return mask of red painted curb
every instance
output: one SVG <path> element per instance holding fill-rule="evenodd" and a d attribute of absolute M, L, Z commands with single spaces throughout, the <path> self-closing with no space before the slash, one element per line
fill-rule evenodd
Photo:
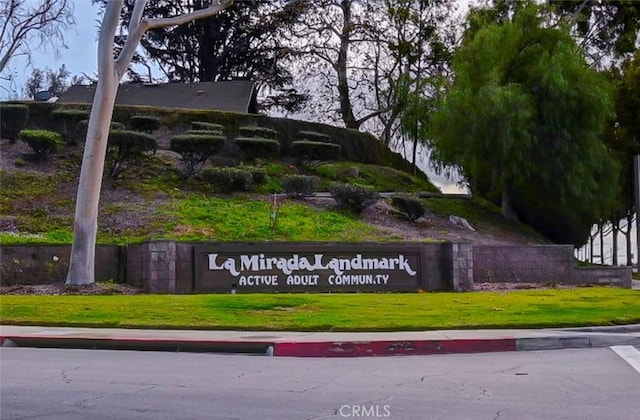
<path fill-rule="evenodd" d="M 4 336 L 0 336 L 0 347 L 2 347 L 3 346 L 5 341 L 5 337 Z"/>
<path fill-rule="evenodd" d="M 283 342 L 274 344 L 274 356 L 303 357 L 355 357 L 378 356 L 443 354 L 458 353 L 470 353 L 516 351 L 516 338 L 506 339 L 474 339 L 452 340 L 406 341 L 345 342 Z"/>

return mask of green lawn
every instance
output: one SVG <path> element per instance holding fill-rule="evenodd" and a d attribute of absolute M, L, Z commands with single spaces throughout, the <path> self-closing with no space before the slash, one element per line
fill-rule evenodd
<path fill-rule="evenodd" d="M 640 292 L 631 289 L 591 288 L 503 292 L 391 294 L 287 294 L 219 295 L 43 296 L 21 296 L 5 295 L 0 298 L 0 320 L 1 324 L 143 328 L 271 330 L 314 331 L 372 331 L 444 329 L 557 327 L 640 323 Z"/>

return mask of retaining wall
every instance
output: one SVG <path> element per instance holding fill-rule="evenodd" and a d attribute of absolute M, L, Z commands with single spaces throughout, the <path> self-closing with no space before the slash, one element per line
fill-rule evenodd
<path fill-rule="evenodd" d="M 489 246 L 458 243 L 422 243 L 418 242 L 378 243 L 287 243 L 283 242 L 245 243 L 180 243 L 169 241 L 155 241 L 124 246 L 98 245 L 96 253 L 96 281 L 112 280 L 137 286 L 153 293 L 199 293 L 286 292 L 419 291 L 458 291 L 473 290 L 474 283 L 503 282 L 612 285 L 627 288 L 631 287 L 631 267 L 574 267 L 573 247 L 560 245 L 518 246 Z M 0 247 L 0 280 L 2 285 L 63 283 L 68 269 L 70 246 L 60 245 L 11 245 Z M 292 284 L 287 269 L 275 267 L 277 260 L 283 264 L 296 255 L 308 262 L 317 261 L 314 268 L 297 267 L 292 274 L 319 276 L 315 284 Z M 274 266 L 269 270 L 255 270 L 231 275 L 224 263 L 245 265 L 252 259 L 272 259 Z M 380 269 L 358 269 L 355 265 L 344 274 L 329 266 L 333 260 L 348 263 L 359 258 L 381 263 Z M 345 278 L 363 283 L 348 284 L 332 282 L 337 274 L 352 276 Z M 264 282 L 257 284 L 254 280 L 267 275 L 276 280 L 276 286 Z M 364 283 L 368 277 L 386 276 L 384 282 Z M 398 264 L 403 261 L 404 267 L 389 268 L 384 265 L 397 259 Z M 212 261 L 207 258 L 211 255 L 217 255 Z"/>
<path fill-rule="evenodd" d="M 490 282 L 539 283 L 551 283 L 575 285 L 600 284 L 605 284 L 631 288 L 631 267 L 576 267 L 574 263 L 573 249 L 571 245 L 508 246 L 493 246 L 473 245 L 473 281 L 479 283 Z"/>

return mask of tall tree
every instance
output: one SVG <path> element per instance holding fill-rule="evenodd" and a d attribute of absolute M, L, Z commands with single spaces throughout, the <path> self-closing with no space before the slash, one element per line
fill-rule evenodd
<path fill-rule="evenodd" d="M 616 194 L 618 168 L 601 139 L 612 110 L 612 97 L 609 82 L 589 67 L 568 31 L 541 27 L 542 19 L 535 4 L 530 2 L 502 23 L 492 23 L 469 35 L 454 57 L 455 80 L 433 114 L 432 139 L 428 142 L 434 149 L 434 156 L 441 165 L 456 165 L 462 170 L 473 192 L 499 203 L 506 217 L 519 218 L 535 227 L 556 242 L 580 244 L 585 242 L 592 224 L 607 212 Z"/>
<path fill-rule="evenodd" d="M 402 96 L 408 80 L 424 80 L 441 75 L 446 69 L 452 44 L 445 41 L 452 11 L 452 2 L 445 0 L 388 0 L 364 2 L 353 0 L 323 0 L 312 2 L 312 6 L 292 31 L 292 47 L 296 52 L 296 60 L 292 65 L 299 69 L 298 74 L 301 82 L 313 89 L 315 114 L 341 123 L 348 128 L 360 129 L 364 127 L 377 133 L 388 144 L 399 125 L 399 116 L 404 103 Z M 400 77 L 411 74 L 410 78 Z"/>
<path fill-rule="evenodd" d="M 33 48 L 43 48 L 48 45 L 56 49 L 58 41 L 64 43 L 64 31 L 74 24 L 73 7 L 71 0 L 0 0 L 0 73 L 4 70 L 11 59 L 18 55 L 23 55 L 30 59 Z"/>
<path fill-rule="evenodd" d="M 24 93 L 30 97 L 34 97 L 35 94 L 40 91 L 45 90 L 49 91 L 54 96 L 60 96 L 70 85 L 82 83 L 86 78 L 85 77 L 76 75 L 69 79 L 70 74 L 71 74 L 64 64 L 56 70 L 51 69 L 47 67 L 43 69 L 38 68 L 34 68 L 31 73 L 25 84 Z"/>
<path fill-rule="evenodd" d="M 285 63 L 287 49 L 283 47 L 282 31 L 296 20 L 306 5 L 306 0 L 254 0 L 240 2 L 226 13 L 217 15 L 172 28 L 157 28 L 149 32 L 148 36 L 141 40 L 141 53 L 134 56 L 134 63 L 146 65 L 157 64 L 168 82 L 181 82 L 186 83 L 240 79 L 251 79 L 257 82 L 261 98 L 260 105 L 266 108 L 281 107 L 287 110 L 298 110 L 306 98 L 291 89 L 291 74 Z M 150 3 L 145 10 L 146 18 L 161 18 L 192 12 L 209 6 L 213 0 L 165 0 Z M 129 6 L 123 10 L 121 28 L 127 28 L 134 8 Z M 144 76 L 131 68 L 128 73 L 132 80 L 144 80 Z M 116 41 L 121 48 L 126 39 L 119 36 Z M 100 0 L 106 5 L 109 0 Z"/>
<path fill-rule="evenodd" d="M 573 34 L 577 39 L 580 46 L 586 53 L 592 63 L 601 68 L 607 67 L 613 62 L 620 62 L 631 57 L 638 48 L 638 43 L 640 39 L 640 2 L 632 0 L 547 0 L 554 8 L 555 12 L 569 22 Z"/>
<path fill-rule="evenodd" d="M 148 0 L 136 0 L 133 4 L 132 16 L 127 29 L 126 42 L 114 57 L 114 41 L 124 0 L 111 0 L 106 6 L 100 29 L 98 44 L 98 80 L 89 121 L 76 201 L 73 242 L 69 270 L 65 283 L 73 285 L 90 284 L 95 282 L 95 249 L 97 230 L 97 221 L 100 193 L 106 153 L 109 129 L 119 82 L 126 73 L 139 42 L 147 31 L 157 28 L 176 26 L 195 20 L 209 17 L 219 13 L 232 4 L 234 0 L 226 0 L 203 9 L 179 16 L 145 20 L 143 16 Z"/>
<path fill-rule="evenodd" d="M 611 73 L 615 89 L 615 117 L 611 123 L 605 140 L 613 155 L 620 163 L 622 175 L 620 179 L 620 195 L 608 218 L 614 234 L 614 265 L 618 265 L 617 256 L 617 232 L 622 233 L 625 237 L 625 242 L 627 259 L 626 264 L 631 266 L 631 228 L 634 215 L 637 211 L 635 207 L 633 161 L 633 157 L 640 154 L 640 122 L 637 116 L 640 109 L 640 52 L 636 51 L 633 57 L 625 61 L 620 68 L 612 68 Z"/>

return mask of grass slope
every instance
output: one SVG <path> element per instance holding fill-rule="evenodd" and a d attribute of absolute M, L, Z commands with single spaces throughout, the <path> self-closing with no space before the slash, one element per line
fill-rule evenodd
<path fill-rule="evenodd" d="M 231 295 L 154 295 L 106 296 L 2 296 L 0 320 L 2 324 L 139 328 L 266 330 L 317 331 L 388 331 L 475 328 L 514 328 L 559 327 L 640 323 L 640 291 L 597 287 L 580 289 L 519 291 L 504 293 L 483 292 L 479 293 L 365 294 L 324 294 L 302 295 L 277 294 Z"/>
<path fill-rule="evenodd" d="M 276 228 L 270 229 L 271 192 L 282 191 L 281 182 L 286 175 L 304 173 L 317 177 L 321 189 L 327 189 L 332 182 L 348 182 L 372 187 L 379 191 L 415 192 L 438 190 L 422 177 L 418 177 L 387 167 L 351 162 L 337 162 L 301 167 L 290 161 L 274 161 L 256 162 L 250 167 L 239 164 L 241 168 L 259 168 L 269 176 L 268 182 L 250 193 L 228 195 L 220 194 L 198 178 L 181 179 L 177 157 L 165 151 L 132 165 L 117 179 L 104 178 L 99 221 L 98 242 L 124 244 L 156 239 L 169 239 L 183 241 L 282 241 L 387 241 L 401 238 L 370 224 L 348 212 L 330 208 L 318 208 L 303 202 L 280 199 Z M 74 203 L 81 156 L 76 148 L 65 147 L 62 152 L 46 161 L 27 161 L 18 166 L 14 165 L 11 156 L 21 156 L 19 146 L 7 144 L 2 153 L 4 170 L 0 170 L 0 184 L 4 193 L 0 196 L 0 243 L 5 244 L 43 243 L 54 244 L 71 244 Z M 494 227 L 504 232 L 525 232 L 525 227 L 503 220 L 495 207 L 477 200 L 459 200 L 429 199 L 424 202 L 436 214 L 455 214 L 463 216 L 490 233 Z M 537 240 L 534 233 L 527 231 L 533 241 Z"/>

